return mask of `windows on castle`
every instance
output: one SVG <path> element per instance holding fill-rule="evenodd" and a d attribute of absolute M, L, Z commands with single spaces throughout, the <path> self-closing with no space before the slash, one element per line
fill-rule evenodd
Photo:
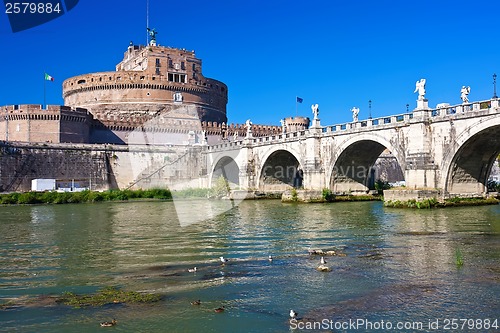
<path fill-rule="evenodd" d="M 186 75 L 184 74 L 180 74 L 168 73 L 168 80 L 172 82 L 186 83 Z"/>

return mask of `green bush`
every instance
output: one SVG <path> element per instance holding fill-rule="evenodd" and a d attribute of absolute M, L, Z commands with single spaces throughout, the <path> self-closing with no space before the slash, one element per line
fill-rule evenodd
<path fill-rule="evenodd" d="M 36 193 L 32 192 L 26 192 L 20 194 L 17 201 L 18 204 L 32 204 L 41 203 L 41 200 L 37 197 Z"/>
<path fill-rule="evenodd" d="M 377 190 L 379 194 L 382 194 L 384 190 L 387 190 L 391 188 L 392 187 L 389 183 L 389 182 L 379 179 L 375 182 L 374 187 L 375 185 L 375 190 Z"/>
<path fill-rule="evenodd" d="M 330 189 L 326 188 L 325 187 L 322 191 L 322 196 L 325 201 L 329 202 L 334 201 L 335 197 L 335 196 L 331 191 Z"/>
<path fill-rule="evenodd" d="M 90 192 L 87 197 L 87 201 L 90 202 L 100 202 L 104 200 L 104 196 L 99 192 Z"/>
<path fill-rule="evenodd" d="M 216 181 L 212 188 L 210 192 L 210 197 L 221 198 L 226 196 L 230 193 L 230 189 L 228 181 L 221 175 Z"/>

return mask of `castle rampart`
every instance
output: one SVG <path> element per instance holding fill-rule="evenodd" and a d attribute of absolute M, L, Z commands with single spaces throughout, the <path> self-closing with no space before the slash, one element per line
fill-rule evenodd
<path fill-rule="evenodd" d="M 28 104 L 26 105 L 11 105 L 0 107 L 0 140 L 7 141 L 34 142 L 51 142 L 55 143 L 64 142 L 83 143 L 88 142 L 90 125 L 93 118 L 87 110 L 79 108 L 73 108 L 65 106 L 50 105 L 43 109 L 41 105 L 36 105 Z"/>

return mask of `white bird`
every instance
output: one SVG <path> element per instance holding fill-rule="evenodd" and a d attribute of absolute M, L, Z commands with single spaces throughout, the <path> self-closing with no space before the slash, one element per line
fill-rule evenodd
<path fill-rule="evenodd" d="M 320 265 L 325 265 L 326 263 L 325 259 L 323 258 L 325 257 L 321 257 L 320 263 L 322 264 Z"/>
<path fill-rule="evenodd" d="M 192 273 L 197 271 L 197 267 L 195 267 L 191 269 L 188 269 L 188 272 Z"/>
<path fill-rule="evenodd" d="M 227 259 L 222 256 L 220 258 L 221 263 L 224 264 L 230 260 L 228 259 Z"/>
<path fill-rule="evenodd" d="M 297 314 L 293 309 L 291 310 L 290 311 L 290 317 L 293 319 L 297 317 L 298 316 L 298 312 Z"/>
<path fill-rule="evenodd" d="M 271 263 L 273 259 L 271 255 L 270 254 L 268 259 Z"/>

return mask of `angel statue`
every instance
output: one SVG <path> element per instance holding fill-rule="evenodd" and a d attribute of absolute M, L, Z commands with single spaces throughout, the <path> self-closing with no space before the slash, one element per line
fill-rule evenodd
<path fill-rule="evenodd" d="M 156 44 L 156 38 L 157 32 L 155 28 L 152 29 L 148 28 L 147 29 L 148 33 L 151 39 L 150 43 L 151 45 Z"/>
<path fill-rule="evenodd" d="M 245 123 L 245 126 L 247 130 L 246 136 L 248 137 L 251 136 L 252 132 L 251 130 L 252 128 L 252 121 L 251 123 L 250 119 L 247 119 Z"/>
<path fill-rule="evenodd" d="M 318 119 L 319 111 L 319 106 L 318 104 L 314 104 L 312 105 L 311 106 L 312 112 L 314 116 L 314 119 Z"/>
<path fill-rule="evenodd" d="M 360 109 L 356 107 L 354 107 L 351 109 L 353 120 L 353 122 L 358 122 L 358 116 Z"/>
<path fill-rule="evenodd" d="M 281 119 L 280 122 L 282 129 L 282 130 L 283 135 L 286 131 L 286 123 L 284 119 Z"/>
<path fill-rule="evenodd" d="M 463 103 L 469 103 L 468 95 L 470 92 L 470 86 L 462 86 L 461 90 L 461 94 L 460 98 L 462 99 Z"/>
<path fill-rule="evenodd" d="M 418 91 L 419 96 L 418 97 L 419 100 L 423 100 L 426 92 L 425 89 L 426 79 L 422 79 L 418 81 L 416 81 L 416 87 L 414 91 L 414 93 Z"/>

